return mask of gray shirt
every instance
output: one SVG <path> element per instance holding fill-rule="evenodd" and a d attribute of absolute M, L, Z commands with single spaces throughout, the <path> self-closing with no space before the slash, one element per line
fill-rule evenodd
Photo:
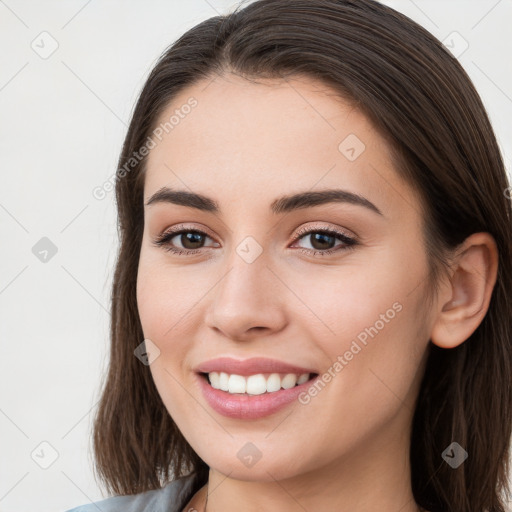
<path fill-rule="evenodd" d="M 160 489 L 153 490 L 133 495 L 116 496 L 108 498 L 71 509 L 65 512 L 181 512 L 193 495 L 193 485 L 196 474 L 191 474 L 170 482 Z"/>

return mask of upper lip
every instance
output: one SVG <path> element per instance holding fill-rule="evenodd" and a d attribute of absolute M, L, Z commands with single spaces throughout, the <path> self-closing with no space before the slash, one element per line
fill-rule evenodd
<path fill-rule="evenodd" d="M 280 373 L 284 374 L 291 373 L 297 374 L 312 373 L 316 373 L 314 370 L 286 363 L 278 360 L 260 357 L 243 360 L 239 360 L 228 357 L 222 357 L 203 362 L 194 369 L 199 373 L 220 372 L 245 376 L 260 373 Z"/>

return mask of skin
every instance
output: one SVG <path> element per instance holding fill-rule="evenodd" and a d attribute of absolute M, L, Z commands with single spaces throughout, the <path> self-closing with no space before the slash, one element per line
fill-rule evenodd
<path fill-rule="evenodd" d="M 386 143 L 365 116 L 322 84 L 306 77 L 252 83 L 232 74 L 199 82 L 178 94 L 160 118 L 163 122 L 192 96 L 199 102 L 149 153 L 144 192 L 144 203 L 163 186 L 198 192 L 216 200 L 221 208 L 219 215 L 165 202 L 145 206 L 145 220 L 137 287 L 138 307 L 145 337 L 157 345 L 161 355 L 149 366 L 156 386 L 168 411 L 192 447 L 210 467 L 209 481 L 183 509 L 204 510 L 208 490 L 207 512 L 332 510 L 417 512 L 411 489 L 409 457 L 410 426 L 430 341 L 449 350 L 466 340 L 485 316 L 496 277 L 497 253 L 493 238 L 485 233 L 472 234 L 454 256 L 452 267 L 430 309 L 426 307 L 425 290 L 428 269 L 423 237 L 420 198 L 395 172 Z M 396 302 L 403 307 L 306 406 L 296 402 L 269 416 L 254 420 L 227 419 L 210 408 L 197 385 L 193 369 L 200 363 L 223 355 L 238 358 L 269 357 L 325 372 L 346 352 L 357 335 L 376 322 Z M 363 196 L 380 208 L 382 216 L 356 204 L 332 203 L 275 215 L 269 209 L 275 198 L 291 193 L 340 187 Z M 161 233 L 182 223 L 208 233 L 197 255 L 176 255 L 152 243 Z M 310 233 L 298 238 L 298 228 L 339 230 L 359 241 L 352 249 L 343 249 L 343 242 L 333 237 L 328 248 L 339 249 L 330 255 L 309 255 L 299 249 L 320 250 Z M 254 238 L 264 251 L 253 263 L 247 263 L 235 250 L 248 235 Z M 365 150 L 352 162 L 337 147 L 349 134 L 355 134 L 365 145 Z M 249 441 L 263 454 L 255 465 L 246 468 L 236 454 Z M 193 248 L 180 234 L 171 240 L 176 248 Z"/>

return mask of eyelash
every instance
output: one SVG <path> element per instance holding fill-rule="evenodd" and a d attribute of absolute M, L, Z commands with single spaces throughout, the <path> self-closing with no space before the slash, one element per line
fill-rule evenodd
<path fill-rule="evenodd" d="M 303 228 L 298 231 L 296 236 L 293 241 L 294 242 L 306 237 L 307 235 L 319 233 L 333 237 L 343 242 L 344 246 L 336 248 L 323 250 L 319 250 L 299 248 L 299 251 L 308 255 L 318 255 L 323 256 L 332 254 L 341 251 L 346 251 L 351 250 L 359 243 L 356 239 L 352 238 L 341 232 L 332 229 L 314 228 Z M 182 226 L 179 226 L 173 230 L 165 232 L 158 236 L 153 242 L 157 247 L 161 247 L 168 251 L 178 255 L 186 255 L 191 256 L 200 252 L 202 248 L 198 249 L 186 249 L 176 248 L 170 245 L 170 240 L 178 235 L 185 233 L 193 233 L 203 235 L 210 238 L 208 234 L 200 230 L 191 228 L 187 229 L 182 228 Z"/>

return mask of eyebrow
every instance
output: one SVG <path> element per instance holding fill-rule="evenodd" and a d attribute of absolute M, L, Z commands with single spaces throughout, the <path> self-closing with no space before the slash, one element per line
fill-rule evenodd
<path fill-rule="evenodd" d="M 308 208 L 329 203 L 347 203 L 364 207 L 377 214 L 383 216 L 379 208 L 367 199 L 361 195 L 340 189 L 328 189 L 317 191 L 308 191 L 280 197 L 273 201 L 270 206 L 271 212 L 275 214 L 281 214 L 300 209 Z M 146 203 L 146 206 L 157 203 L 169 203 L 197 209 L 203 211 L 218 214 L 220 213 L 220 207 L 216 201 L 201 194 L 196 193 L 183 190 L 178 190 L 165 187 L 163 187 L 152 195 Z"/>

